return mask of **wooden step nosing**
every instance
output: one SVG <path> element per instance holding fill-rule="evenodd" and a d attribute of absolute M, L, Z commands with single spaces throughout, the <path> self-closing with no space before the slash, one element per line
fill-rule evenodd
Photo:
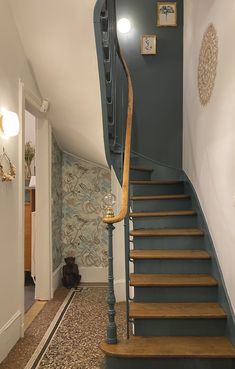
<path fill-rule="evenodd" d="M 176 194 L 174 195 L 152 195 L 144 196 L 140 195 L 138 196 L 131 196 L 130 199 L 134 201 L 142 201 L 159 200 L 175 200 L 190 199 L 191 197 L 190 195 L 180 194 Z"/>
<path fill-rule="evenodd" d="M 216 315 L 184 315 L 180 316 L 176 315 L 175 316 L 171 315 L 167 316 L 161 315 L 150 315 L 146 316 L 135 314 L 131 314 L 129 315 L 131 319 L 142 320 L 151 320 L 155 319 L 164 320 L 199 320 L 197 319 L 204 320 L 226 320 L 227 318 L 226 316 Z"/>
<path fill-rule="evenodd" d="M 150 212 L 133 212 L 129 213 L 129 217 L 134 218 L 148 218 L 153 217 L 151 218 L 158 217 L 178 217 L 182 216 L 186 217 L 197 216 L 197 212 L 195 211 L 187 210 L 184 210 L 180 211 L 168 211 Z"/>
<path fill-rule="evenodd" d="M 200 237 L 204 236 L 204 231 L 199 228 L 167 228 L 149 229 L 145 228 L 143 229 L 135 229 L 129 232 L 130 236 L 137 237 Z"/>
<path fill-rule="evenodd" d="M 130 184 L 137 185 L 173 185 L 182 184 L 185 182 L 181 181 L 162 181 L 146 180 L 130 180 Z"/>
<path fill-rule="evenodd" d="M 143 250 L 143 255 L 141 255 L 141 251 L 138 255 L 138 252 L 142 250 L 137 250 L 138 251 L 135 256 L 135 250 L 131 250 L 130 255 L 130 259 L 135 260 L 210 260 L 211 256 L 207 253 L 201 254 L 200 256 L 200 252 L 196 253 L 196 252 L 191 253 L 187 253 L 187 251 L 183 256 L 183 251 L 181 252 L 177 255 L 177 252 L 173 251 L 171 252 L 167 255 L 167 251 L 163 251 L 162 256 L 160 250 L 154 254 L 154 250 L 150 250 L 148 255 L 148 250 Z M 150 252 L 153 251 L 152 253 Z"/>
<path fill-rule="evenodd" d="M 134 287 L 214 287 L 218 286 L 218 282 L 211 275 L 207 274 L 136 274 L 132 273 L 130 276 L 130 285 Z"/>
<path fill-rule="evenodd" d="M 140 167 L 136 166 L 138 167 L 132 166 L 130 166 L 130 170 L 140 171 L 147 172 L 153 172 L 154 170 L 155 169 L 144 167 Z M 130 182 L 131 184 L 131 181 Z"/>
<path fill-rule="evenodd" d="M 143 337 L 135 336 L 127 340 L 121 341 L 115 345 L 110 345 L 104 342 L 100 346 L 103 352 L 107 355 L 112 357 L 133 358 L 149 358 L 178 359 L 182 358 L 213 359 L 235 359 L 235 349 L 230 342 L 225 336 L 211 337 L 193 337 L 189 336 L 181 337 L 166 337 L 168 336 L 160 337 Z"/>

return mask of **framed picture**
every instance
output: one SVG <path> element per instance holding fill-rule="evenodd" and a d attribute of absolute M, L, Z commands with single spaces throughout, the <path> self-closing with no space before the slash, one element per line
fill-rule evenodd
<path fill-rule="evenodd" d="M 141 54 L 144 55 L 155 55 L 157 52 L 157 41 L 156 43 L 157 38 L 156 35 L 142 35 L 141 40 Z"/>
<path fill-rule="evenodd" d="M 177 3 L 175 2 L 158 2 L 157 5 L 157 26 L 160 27 L 176 27 L 177 25 Z"/>

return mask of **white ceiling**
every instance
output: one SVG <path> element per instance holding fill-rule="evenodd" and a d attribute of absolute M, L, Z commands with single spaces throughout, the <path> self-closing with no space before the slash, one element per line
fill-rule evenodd
<path fill-rule="evenodd" d="M 50 102 L 50 119 L 60 145 L 63 150 L 100 164 L 106 165 L 104 148 L 98 70 L 93 25 L 93 11 L 96 0 L 10 0 L 12 10 L 25 52 L 31 66 L 40 91 L 43 98 L 48 98 Z"/>

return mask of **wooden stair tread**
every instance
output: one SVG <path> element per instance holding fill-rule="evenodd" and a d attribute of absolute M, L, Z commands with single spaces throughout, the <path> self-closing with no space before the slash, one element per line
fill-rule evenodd
<path fill-rule="evenodd" d="M 142 171 L 151 172 L 154 170 L 152 168 L 139 166 L 131 165 L 130 168 L 130 170 Z"/>
<path fill-rule="evenodd" d="M 185 199 L 189 199 L 190 197 L 190 195 L 184 194 L 174 194 L 170 195 L 153 195 L 141 196 L 143 195 L 135 196 L 131 196 L 130 199 L 133 200 L 168 200 Z"/>
<path fill-rule="evenodd" d="M 217 282 L 211 275 L 205 274 L 130 274 L 130 286 L 149 287 L 166 287 L 187 286 L 216 286 Z"/>
<path fill-rule="evenodd" d="M 136 319 L 140 318 L 145 319 L 150 319 L 154 318 L 163 319 L 174 319 L 176 318 L 185 319 L 189 318 L 194 319 L 204 319 L 208 318 L 219 319 L 225 319 L 226 315 L 223 309 L 216 303 L 141 303 L 131 302 L 130 305 L 130 317 Z"/>
<path fill-rule="evenodd" d="M 127 358 L 235 358 L 235 349 L 227 338 L 223 336 L 215 337 L 193 337 L 189 336 L 183 337 L 169 337 L 165 336 L 161 337 L 148 337 L 134 336 L 127 340 L 121 341 L 117 344 L 108 344 L 105 342 L 101 343 L 101 348 L 106 355 L 111 356 Z"/>
<path fill-rule="evenodd" d="M 130 180 L 130 184 L 147 185 L 165 185 L 180 184 L 184 183 L 183 181 L 175 180 L 162 181 L 158 180 Z"/>
<path fill-rule="evenodd" d="M 160 229 L 137 229 L 130 231 L 130 235 L 136 237 L 150 237 L 179 236 L 203 236 L 204 234 L 202 230 L 198 228 L 176 228 L 170 229 L 172 228 L 164 228 Z"/>
<path fill-rule="evenodd" d="M 197 214 L 196 211 L 192 210 L 179 210 L 175 211 L 168 211 L 150 212 L 133 212 L 128 215 L 131 217 L 159 217 L 178 216 L 193 216 Z"/>
<path fill-rule="evenodd" d="M 130 258 L 135 260 L 162 259 L 173 259 L 171 260 L 184 259 L 188 260 L 201 259 L 206 260 L 211 258 L 207 251 L 201 250 L 131 250 L 130 253 Z"/>

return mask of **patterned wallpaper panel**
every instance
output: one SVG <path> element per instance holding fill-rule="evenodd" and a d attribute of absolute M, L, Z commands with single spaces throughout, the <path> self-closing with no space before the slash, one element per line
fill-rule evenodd
<path fill-rule="evenodd" d="M 53 266 L 53 271 L 60 265 L 62 260 L 61 247 L 61 239 L 62 217 L 62 153 L 58 146 L 56 140 L 52 134 L 52 178 L 51 182 L 52 188 L 52 244 Z"/>
<path fill-rule="evenodd" d="M 62 175 L 62 182 L 63 202 L 62 211 L 63 215 L 62 222 L 62 253 L 63 257 L 71 256 L 75 256 L 79 267 L 107 267 L 107 232 L 102 221 L 104 210 L 103 198 L 111 189 L 111 184 L 110 171 L 104 168 L 98 167 L 81 159 L 77 159 L 67 154 L 63 154 Z"/>

